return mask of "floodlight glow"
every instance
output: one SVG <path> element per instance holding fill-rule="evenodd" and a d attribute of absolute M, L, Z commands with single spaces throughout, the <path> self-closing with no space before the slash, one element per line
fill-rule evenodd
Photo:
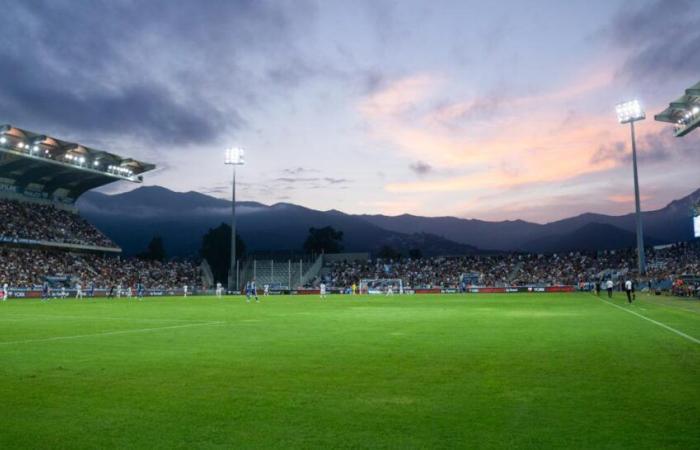
<path fill-rule="evenodd" d="M 234 147 L 226 150 L 225 160 L 225 164 L 232 165 L 245 165 L 245 153 L 244 149 L 238 147 Z"/>
<path fill-rule="evenodd" d="M 34 145 L 32 149 L 34 152 L 38 151 L 39 149 L 40 148 L 36 145 Z"/>
<path fill-rule="evenodd" d="M 16 145 L 21 149 L 24 148 L 24 143 L 20 142 Z"/>
<path fill-rule="evenodd" d="M 700 108 L 696 106 L 696 107 L 693 108 L 692 111 L 693 114 L 698 114 L 700 112 Z"/>
<path fill-rule="evenodd" d="M 0 137 L 0 144 L 5 144 L 7 142 L 7 138 L 5 136 L 1 136 L 3 137 Z"/>
<path fill-rule="evenodd" d="M 634 100 L 622 103 L 621 103 L 616 106 L 616 110 L 618 121 L 622 124 L 632 122 L 639 120 L 645 119 L 645 113 L 640 104 L 638 100 Z"/>
<path fill-rule="evenodd" d="M 96 168 L 97 167 L 99 166 L 99 161 L 94 161 L 93 164 Z"/>

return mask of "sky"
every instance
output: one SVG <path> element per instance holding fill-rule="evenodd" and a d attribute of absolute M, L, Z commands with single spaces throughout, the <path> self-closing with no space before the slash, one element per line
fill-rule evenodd
<path fill-rule="evenodd" d="M 246 149 L 246 165 L 237 169 L 237 200 L 293 203 L 321 210 L 336 209 L 350 213 L 444 215 L 492 220 L 521 219 L 542 223 L 586 212 L 623 214 L 634 210 L 629 128 L 616 123 L 615 104 L 638 97 L 649 118 L 637 125 L 642 208 L 651 211 L 699 188 L 700 132 L 676 139 L 669 124 L 653 121 L 654 116 L 700 79 L 700 11 L 695 0 L 544 0 L 461 1 L 162 0 L 126 1 L 48 0 L 0 0 L 5 19 L 0 31 L 0 122 L 157 164 L 156 171 L 145 176 L 145 185 L 160 185 L 176 191 L 195 191 L 229 199 L 232 167 L 223 165 L 225 149 L 234 145 Z M 121 192 L 138 186 L 121 182 L 102 188 L 106 192 Z"/>

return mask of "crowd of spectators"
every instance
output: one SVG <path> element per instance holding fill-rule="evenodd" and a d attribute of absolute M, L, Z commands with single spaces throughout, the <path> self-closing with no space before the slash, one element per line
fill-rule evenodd
<path fill-rule="evenodd" d="M 0 284 L 7 283 L 14 288 L 39 288 L 46 280 L 71 287 L 78 283 L 85 287 L 92 285 L 97 289 L 107 289 L 118 286 L 133 287 L 139 282 L 147 289 L 178 289 L 186 285 L 193 289 L 202 284 L 198 267 L 189 261 L 171 261 L 165 262 L 150 260 L 69 252 L 65 251 L 17 248 L 0 248 Z"/>
<path fill-rule="evenodd" d="M 682 275 L 700 276 L 700 245 L 693 243 L 684 243 L 657 249 L 647 249 L 647 273 L 643 278 L 636 275 L 637 259 L 635 250 L 604 251 L 595 253 L 534 254 L 516 253 L 489 255 L 475 255 L 411 259 L 356 261 L 335 261 L 328 266 L 319 280 L 330 286 L 344 288 L 358 283 L 362 279 L 401 279 L 404 287 L 421 288 L 437 287 L 457 289 L 469 285 L 502 287 L 507 286 L 531 286 L 578 285 L 611 279 L 616 282 L 630 278 L 640 283 L 656 285 L 662 283 L 672 284 Z"/>
<path fill-rule="evenodd" d="M 24 240 L 45 241 L 68 244 L 107 247 L 117 247 L 114 243 L 102 233 L 77 214 L 48 204 L 22 202 L 8 199 L 0 199 L 0 240 L 7 241 L 20 241 Z"/>

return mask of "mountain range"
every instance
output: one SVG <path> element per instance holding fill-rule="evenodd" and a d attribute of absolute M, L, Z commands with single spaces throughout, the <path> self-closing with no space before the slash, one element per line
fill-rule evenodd
<path fill-rule="evenodd" d="M 320 211 L 288 203 L 269 205 L 253 202 L 236 202 L 237 228 L 249 251 L 260 252 L 299 251 L 311 227 L 331 226 L 343 232 L 343 250 L 375 252 L 386 245 L 403 252 L 417 247 L 425 255 L 461 254 L 504 251 L 553 252 L 626 248 L 635 246 L 636 240 L 634 214 L 617 216 L 589 213 L 544 224 L 521 221 L 486 221 L 453 217 L 425 217 L 406 214 L 397 216 L 347 214 L 336 210 Z M 198 253 L 204 233 L 224 222 L 230 224 L 231 202 L 195 192 L 175 192 L 159 186 L 150 186 L 115 195 L 92 192 L 85 193 L 77 202 L 80 214 L 114 240 L 128 256 L 142 251 L 154 235 L 161 235 L 169 256 L 193 256 Z M 700 200 L 700 189 L 658 210 L 643 212 L 643 219 L 646 245 L 652 245 L 690 240 L 693 236 L 690 208 Z"/>

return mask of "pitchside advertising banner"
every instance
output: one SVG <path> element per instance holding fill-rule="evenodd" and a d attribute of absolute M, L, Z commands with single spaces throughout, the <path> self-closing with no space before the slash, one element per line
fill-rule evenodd
<path fill-rule="evenodd" d="M 575 286 L 561 286 L 535 287 L 470 287 L 464 292 L 454 288 L 432 288 L 404 289 L 404 294 L 457 294 L 462 293 L 477 294 L 498 293 L 502 294 L 517 293 L 563 293 L 576 291 Z M 41 290 L 25 289 L 9 289 L 9 298 L 38 298 L 42 296 Z M 288 291 L 271 291 L 270 295 L 320 295 L 320 289 L 297 289 Z M 144 297 L 183 296 L 183 290 L 154 290 L 145 290 Z M 48 296 L 52 298 L 73 298 L 76 294 L 75 289 L 68 289 L 64 291 L 59 289 L 52 289 Z M 107 297 L 108 292 L 100 289 L 91 294 L 89 290 L 83 291 L 85 297 Z M 204 291 L 187 293 L 191 296 L 208 295 L 214 295 L 214 291 Z M 349 295 L 346 290 L 332 289 L 328 292 L 335 294 L 344 294 Z M 369 290 L 369 295 L 385 295 L 385 292 Z M 132 296 L 136 297 L 136 291 L 132 289 Z M 127 298 L 126 294 L 122 293 L 120 298 Z M 234 294 L 241 294 L 237 290 Z M 395 291 L 395 295 L 400 294 Z"/>

